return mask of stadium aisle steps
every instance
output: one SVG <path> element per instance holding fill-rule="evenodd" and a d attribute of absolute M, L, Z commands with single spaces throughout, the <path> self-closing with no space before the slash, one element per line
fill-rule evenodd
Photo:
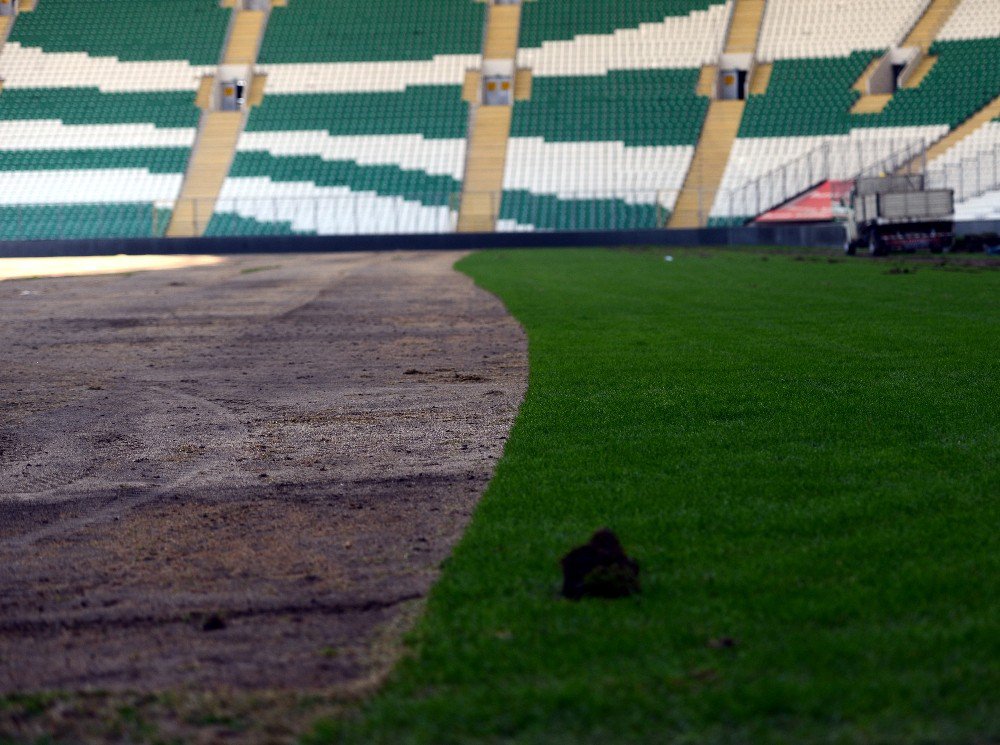
<path fill-rule="evenodd" d="M 753 54 L 756 49 L 757 42 L 765 7 L 765 0 L 735 0 L 735 4 L 725 51 L 729 53 L 746 53 Z"/>
<path fill-rule="evenodd" d="M 487 106 L 477 102 L 480 97 L 478 93 L 473 99 L 462 192 L 457 227 L 458 232 L 494 232 L 502 198 L 503 182 L 514 106 Z M 520 30 L 522 5 L 518 4 L 489 6 L 483 53 L 484 61 L 506 61 L 515 68 Z"/>
<path fill-rule="evenodd" d="M 900 46 L 905 47 L 918 47 L 926 53 L 930 48 L 936 38 L 962 0 L 931 0 L 930 4 L 904 40 Z"/>
<path fill-rule="evenodd" d="M 684 185 L 668 224 L 669 228 L 697 228 L 707 224 L 708 215 L 724 173 L 734 141 L 739 130 L 746 102 L 737 100 L 727 101 L 716 100 L 711 102 L 695 154 L 685 180 Z"/>
<path fill-rule="evenodd" d="M 267 19 L 267 12 L 260 10 L 245 10 L 239 9 L 236 13 L 223 59 L 223 64 L 252 64 L 256 62 L 257 54 Z"/>
<path fill-rule="evenodd" d="M 202 234 L 209 224 L 220 191 L 229 171 L 234 155 L 244 116 L 243 112 L 211 111 L 204 114 L 198 138 L 189 163 L 184 181 L 167 232 L 168 237 L 198 236 Z"/>
<path fill-rule="evenodd" d="M 507 5 L 489 5 L 486 33 L 483 52 L 484 59 L 514 59 L 517 52 L 522 6 L 518 4 Z"/>
<path fill-rule="evenodd" d="M 710 104 L 692 160 L 668 224 L 672 228 L 694 228 L 707 226 L 710 211 L 727 165 L 732 146 L 739 131 L 746 101 L 714 101 Z M 764 15 L 765 3 L 761 0 L 735 0 L 725 46 L 726 53 L 755 55 Z"/>
<path fill-rule="evenodd" d="M 208 111 L 207 107 L 201 117 L 199 133 L 195 143 L 182 186 L 167 232 L 170 237 L 201 236 L 210 225 L 217 201 L 235 157 L 238 140 L 248 115 L 246 111 Z M 259 105 L 263 92 L 264 76 L 253 74 L 250 66 L 254 65 L 269 18 L 269 12 L 261 10 L 246 10 L 234 4 L 228 38 L 221 56 L 224 65 L 247 65 L 251 83 L 246 95 L 248 106 Z M 218 71 L 207 87 L 214 86 L 219 79 Z"/>
<path fill-rule="evenodd" d="M 468 145 L 468 151 L 458 227 L 458 232 L 492 232 L 499 212 L 508 143 L 513 110 L 513 106 L 479 106 L 476 110 Z"/>
<path fill-rule="evenodd" d="M 762 95 L 766 93 L 768 89 L 773 71 L 773 63 L 762 63 L 758 62 L 755 66 L 753 70 L 748 93 L 750 95 Z"/>

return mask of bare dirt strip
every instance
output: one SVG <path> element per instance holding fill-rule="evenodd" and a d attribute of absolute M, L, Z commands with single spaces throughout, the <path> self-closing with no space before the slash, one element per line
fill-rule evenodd
<path fill-rule="evenodd" d="M 120 275 L 0 282 L 0 693 L 48 690 L 161 691 L 170 689 L 259 691 L 358 689 L 379 678 L 393 659 L 385 644 L 409 624 L 491 476 L 526 386 L 526 339 L 500 303 L 452 269 L 455 253 L 241 256 L 216 266 Z"/>

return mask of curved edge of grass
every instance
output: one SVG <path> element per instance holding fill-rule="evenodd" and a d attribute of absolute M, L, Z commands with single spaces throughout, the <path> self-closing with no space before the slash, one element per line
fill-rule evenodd
<path fill-rule="evenodd" d="M 427 612 L 406 640 L 413 653 L 402 661 L 385 689 L 349 718 L 320 723 L 304 742 L 988 743 L 1000 737 L 998 628 L 1000 419 L 993 391 L 1000 374 L 1000 322 L 989 310 L 1000 289 L 997 273 L 920 270 L 892 277 L 880 263 L 699 251 L 663 263 L 662 252 L 535 251 L 476 253 L 456 265 L 506 304 L 530 335 L 530 387 L 494 479 L 429 599 Z M 570 603 L 557 598 L 560 554 L 608 522 L 643 566 L 644 594 L 624 601 Z M 710 643 L 725 635 L 736 647 L 717 649 Z"/>

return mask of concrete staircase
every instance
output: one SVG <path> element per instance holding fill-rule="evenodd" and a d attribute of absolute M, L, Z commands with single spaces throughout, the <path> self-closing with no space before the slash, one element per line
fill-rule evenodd
<path fill-rule="evenodd" d="M 267 19 L 266 12 L 258 10 L 240 10 L 236 12 L 223 60 L 223 64 L 255 64 Z"/>
<path fill-rule="evenodd" d="M 458 232 L 494 232 L 502 198 L 504 172 L 513 111 L 513 106 L 485 106 L 480 103 L 481 74 L 471 71 L 467 76 L 463 98 L 470 102 L 471 112 L 464 178 L 457 227 Z M 488 8 L 483 50 L 484 62 L 507 61 L 513 66 L 517 54 L 520 32 L 521 4 L 500 5 L 492 4 Z M 517 71 L 514 82 L 514 96 L 524 100 L 530 95 L 531 77 L 529 71 Z"/>
<path fill-rule="evenodd" d="M 937 57 L 927 54 L 937 35 L 962 0 L 933 0 L 903 42 L 902 47 L 919 47 L 924 55 L 917 68 L 901 87 L 909 89 L 918 87 L 937 62 Z"/>
<path fill-rule="evenodd" d="M 962 0 L 933 0 L 908 35 L 901 46 L 906 47 L 918 47 L 926 53 L 942 28 Z"/>
<path fill-rule="evenodd" d="M 519 38 L 521 11 L 521 4 L 510 4 L 506 5 L 489 5 L 488 10 L 487 28 L 484 43 L 483 55 L 484 59 L 514 59 L 516 56 Z"/>
<path fill-rule="evenodd" d="M 669 228 L 697 228 L 705 225 L 725 170 L 732 147 L 740 126 L 746 101 L 715 101 L 711 102 L 693 159 L 680 194 L 668 224 Z"/>
<path fill-rule="evenodd" d="M 237 141 L 243 125 L 243 112 L 205 111 L 202 116 L 198 137 L 191 156 L 180 193 L 166 233 L 167 237 L 186 237 L 202 235 L 211 219 L 220 190 L 228 174 L 234 155 Z"/>
<path fill-rule="evenodd" d="M 512 118 L 513 106 L 477 106 L 472 118 L 472 126 L 468 146 L 465 175 L 458 222 L 458 232 L 492 232 L 495 228 L 501 200 L 506 154 Z"/>
<path fill-rule="evenodd" d="M 212 217 L 217 199 L 235 156 L 236 146 L 247 115 L 247 111 L 212 111 L 212 90 L 219 78 L 219 74 L 203 79 L 196 97 L 196 105 L 203 110 L 197 138 L 190 157 L 181 190 L 166 232 L 168 237 L 189 237 L 203 235 Z M 226 0 L 223 5 L 234 9 L 220 66 L 246 66 L 251 89 L 247 92 L 247 106 L 259 105 L 263 97 L 265 77 L 258 74 L 249 74 L 256 59 L 268 20 L 268 12 L 259 10 L 244 10 L 233 0 Z"/>
<path fill-rule="evenodd" d="M 759 31 L 765 7 L 765 0 L 735 0 L 735 4 L 725 49 L 725 53 L 755 53 Z"/>
<path fill-rule="evenodd" d="M 892 98 L 894 94 L 866 94 L 857 100 L 850 110 L 852 114 L 881 113 Z"/>
<path fill-rule="evenodd" d="M 696 228 L 705 226 L 741 123 L 746 101 L 732 100 L 713 100 L 710 104 L 690 167 L 668 223 L 668 228 Z M 736 0 L 725 45 L 725 54 L 755 54 L 765 7 L 765 0 Z M 766 92 L 773 66 L 768 64 L 756 66 L 752 73 L 748 93 L 753 94 Z M 709 67 L 703 68 L 697 92 L 703 96 L 706 80 Z"/>
<path fill-rule="evenodd" d="M 773 63 L 760 63 L 754 66 L 749 87 L 749 95 L 761 95 L 766 94 L 773 71 Z"/>

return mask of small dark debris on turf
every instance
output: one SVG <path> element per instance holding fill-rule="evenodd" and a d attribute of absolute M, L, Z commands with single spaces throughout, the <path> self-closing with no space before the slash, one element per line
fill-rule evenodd
<path fill-rule="evenodd" d="M 226 628 L 226 624 L 223 618 L 217 614 L 212 614 L 206 618 L 202 626 L 202 630 L 208 632 L 222 630 Z"/>
<path fill-rule="evenodd" d="M 909 274 L 916 273 L 916 269 L 914 268 L 899 266 L 895 266 L 884 272 L 890 275 Z"/>
<path fill-rule="evenodd" d="M 567 599 L 578 600 L 584 597 L 619 598 L 638 593 L 640 589 L 638 561 L 626 555 L 617 536 L 610 529 L 604 528 L 595 532 L 588 543 L 573 549 L 564 556 L 561 561 L 564 577 L 562 593 Z"/>
<path fill-rule="evenodd" d="M 724 636 L 709 640 L 708 647 L 714 649 L 731 649 L 738 646 L 738 641 L 732 637 Z"/>

